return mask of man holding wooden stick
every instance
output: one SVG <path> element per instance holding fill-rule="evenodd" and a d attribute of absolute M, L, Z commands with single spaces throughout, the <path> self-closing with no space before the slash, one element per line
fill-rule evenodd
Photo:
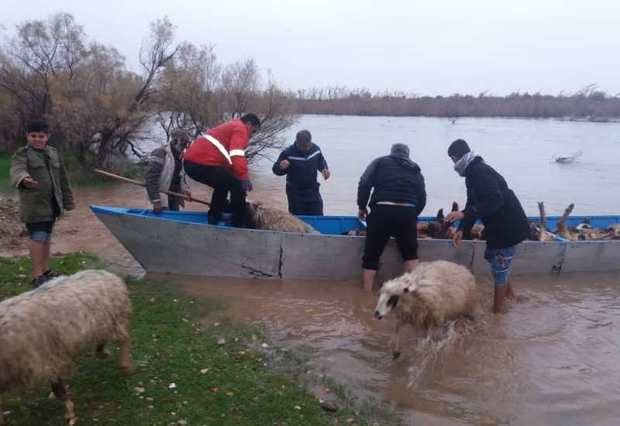
<path fill-rule="evenodd" d="M 176 211 L 185 206 L 183 198 L 173 196 L 160 193 L 161 190 L 166 191 L 170 191 L 190 195 L 189 188 L 185 178 L 185 174 L 183 169 L 182 154 L 189 144 L 190 140 L 189 135 L 184 130 L 174 130 L 170 137 L 170 141 L 167 145 L 153 150 L 148 158 L 145 176 L 145 187 L 154 212 L 161 212 L 166 204 L 170 210 Z"/>

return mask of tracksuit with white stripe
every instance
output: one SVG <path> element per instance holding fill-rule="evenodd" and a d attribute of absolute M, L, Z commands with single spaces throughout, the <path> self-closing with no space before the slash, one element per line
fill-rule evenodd
<path fill-rule="evenodd" d="M 288 201 L 289 212 L 296 215 L 323 215 L 323 201 L 319 191 L 320 184 L 317 181 L 317 172 L 321 172 L 329 168 L 327 163 L 319 147 L 315 144 L 307 151 L 300 151 L 294 143 L 282 152 L 273 166 L 273 173 L 279 176 L 287 175 L 286 190 Z M 288 160 L 290 164 L 286 170 L 281 169 L 280 164 L 283 160 Z"/>

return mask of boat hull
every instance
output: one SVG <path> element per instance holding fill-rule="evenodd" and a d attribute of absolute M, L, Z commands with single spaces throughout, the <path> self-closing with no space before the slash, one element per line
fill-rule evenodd
<path fill-rule="evenodd" d="M 93 207 L 95 214 L 147 272 L 208 276 L 272 279 L 357 280 L 361 278 L 361 262 L 365 237 L 335 235 L 289 233 L 215 226 L 183 220 L 183 213 L 176 213 L 180 220 L 164 220 L 152 215 L 126 214 L 121 210 Z M 569 242 L 565 241 L 545 242 L 526 241 L 520 244 L 513 265 L 513 272 L 517 274 L 589 271 L 620 271 L 620 240 Z M 419 252 L 421 261 L 447 260 L 467 266 L 476 274 L 488 272 L 488 265 L 484 258 L 486 243 L 482 241 L 464 241 L 456 248 L 449 240 L 419 239 Z M 381 260 L 380 279 L 386 279 L 402 274 L 402 262 L 395 243 L 392 239 L 388 244 Z"/>

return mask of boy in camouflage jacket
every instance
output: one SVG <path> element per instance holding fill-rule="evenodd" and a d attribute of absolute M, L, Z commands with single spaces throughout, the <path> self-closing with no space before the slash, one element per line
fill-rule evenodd
<path fill-rule="evenodd" d="M 10 171 L 11 181 L 16 187 L 19 193 L 21 219 L 26 225 L 30 239 L 29 246 L 32 262 L 32 269 L 33 285 L 38 286 L 57 275 L 49 267 L 51 236 L 55 220 L 65 212 L 74 209 L 73 196 L 64 166 L 56 149 L 47 144 L 49 137 L 47 122 L 38 119 L 29 124 L 27 132 L 27 145 L 18 149 L 12 158 Z"/>

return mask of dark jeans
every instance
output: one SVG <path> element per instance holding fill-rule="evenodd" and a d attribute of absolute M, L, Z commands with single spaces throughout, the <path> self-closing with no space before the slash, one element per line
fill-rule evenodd
<path fill-rule="evenodd" d="M 168 196 L 168 209 L 172 211 L 178 211 L 180 210 L 181 200 L 180 198 L 172 196 Z M 172 184 L 169 190 L 173 192 L 181 193 L 182 191 L 181 186 L 178 184 Z"/>
<path fill-rule="evenodd" d="M 287 185 L 286 190 L 288 202 L 288 209 L 291 214 L 298 215 L 308 215 L 323 216 L 323 201 L 317 187 L 306 190 L 300 190 Z"/>
<path fill-rule="evenodd" d="M 185 170 L 188 176 L 197 181 L 213 188 L 213 192 L 211 202 L 208 218 L 208 224 L 216 224 L 221 220 L 222 214 L 227 205 L 228 192 L 230 192 L 230 206 L 232 214 L 231 222 L 233 226 L 239 227 L 243 226 L 246 210 L 246 193 L 242 188 L 240 180 L 235 177 L 228 171 L 222 167 L 202 165 L 185 160 L 184 164 Z"/>
<path fill-rule="evenodd" d="M 396 239 L 397 246 L 404 261 L 417 259 L 417 222 L 416 209 L 412 207 L 380 205 L 374 205 L 367 219 L 367 233 L 364 250 L 363 261 L 363 268 L 373 270 L 377 270 L 379 266 L 379 260 L 391 236 Z"/>

